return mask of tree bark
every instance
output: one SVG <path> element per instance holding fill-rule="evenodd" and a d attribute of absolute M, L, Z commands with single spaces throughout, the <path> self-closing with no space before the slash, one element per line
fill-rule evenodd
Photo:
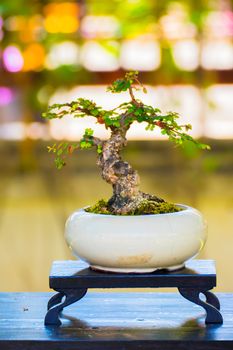
<path fill-rule="evenodd" d="M 108 202 L 108 208 L 113 214 L 122 215 L 133 213 L 140 205 L 143 200 L 148 199 L 157 202 L 164 202 L 164 200 L 155 196 L 141 192 L 139 188 L 140 178 L 136 170 L 134 170 L 130 164 L 122 160 L 121 156 L 121 152 L 127 143 L 126 137 L 127 127 L 123 127 L 120 129 L 113 129 L 110 139 L 102 143 L 102 151 L 97 163 L 101 168 L 103 180 L 112 185 L 113 191 L 113 195 Z"/>

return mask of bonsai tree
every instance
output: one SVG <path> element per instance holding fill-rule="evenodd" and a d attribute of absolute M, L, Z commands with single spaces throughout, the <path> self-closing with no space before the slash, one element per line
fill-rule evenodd
<path fill-rule="evenodd" d="M 66 115 L 71 115 L 75 118 L 82 118 L 88 116 L 94 117 L 97 122 L 110 131 L 110 137 L 106 140 L 95 137 L 93 130 L 89 128 L 85 129 L 84 134 L 80 141 L 75 143 L 62 142 L 58 145 L 54 144 L 52 147 L 48 147 L 48 151 L 55 154 L 55 164 L 59 170 L 65 165 L 65 156 L 79 150 L 95 148 L 97 153 L 97 164 L 100 168 L 102 177 L 106 182 L 112 185 L 113 195 L 108 201 L 101 200 L 95 205 L 85 210 L 98 213 L 121 215 L 133 215 L 172 212 L 180 210 L 179 208 L 172 204 L 166 202 L 161 198 L 155 195 L 142 192 L 139 187 L 140 179 L 137 171 L 127 162 L 122 159 L 121 154 L 122 149 L 127 146 L 127 132 L 134 123 L 146 122 L 146 130 L 152 131 L 158 127 L 163 135 L 167 135 L 170 141 L 180 146 L 186 141 L 190 141 L 203 150 L 210 147 L 195 140 L 187 133 L 191 128 L 191 124 L 180 125 L 176 122 L 179 117 L 178 113 L 173 112 L 163 113 L 157 108 L 145 104 L 135 97 L 134 91 L 140 89 L 146 94 L 146 89 L 138 79 L 138 72 L 128 72 L 123 79 L 116 80 L 106 90 L 112 93 L 120 93 L 124 91 L 129 91 L 130 100 L 111 110 L 106 110 L 99 106 L 94 102 L 88 99 L 80 98 L 68 103 L 56 104 L 49 106 L 47 111 L 41 115 L 48 119 L 62 118 Z"/>

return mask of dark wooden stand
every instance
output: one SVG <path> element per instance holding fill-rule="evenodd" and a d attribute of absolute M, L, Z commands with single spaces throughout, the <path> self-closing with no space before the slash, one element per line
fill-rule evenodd
<path fill-rule="evenodd" d="M 45 325 L 62 325 L 59 317 L 64 308 L 74 303 L 84 297 L 89 288 L 148 288 L 171 287 L 176 287 L 181 295 L 188 300 L 204 308 L 206 312 L 205 324 L 220 324 L 224 322 L 220 311 L 220 304 L 218 299 L 210 290 L 216 286 L 216 271 L 214 262 L 210 260 L 192 260 L 187 263 L 185 268 L 181 270 L 170 272 L 162 270 L 146 274 L 120 274 L 97 272 L 90 269 L 87 264 L 80 261 L 57 261 L 53 263 L 49 279 L 50 287 L 59 293 L 51 297 L 48 303 L 48 310 L 44 321 Z M 201 293 L 205 296 L 205 300 L 200 298 Z"/>

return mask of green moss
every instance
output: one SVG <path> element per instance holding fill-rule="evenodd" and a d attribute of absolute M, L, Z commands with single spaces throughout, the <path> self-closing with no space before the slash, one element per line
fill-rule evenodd
<path fill-rule="evenodd" d="M 166 202 L 158 203 L 154 201 L 149 200 L 145 200 L 141 202 L 139 206 L 132 215 L 136 215 L 155 214 L 160 214 L 177 212 L 182 210 L 182 209 L 171 203 Z"/>
<path fill-rule="evenodd" d="M 128 214 L 129 215 L 142 215 L 157 214 L 172 213 L 181 211 L 182 209 L 178 207 L 174 204 L 166 202 L 158 203 L 155 202 L 150 200 L 143 200 L 140 204 L 140 205 L 135 211 Z M 108 208 L 108 202 L 105 200 L 101 199 L 95 204 L 85 209 L 86 212 L 94 213 L 99 214 L 113 215 L 113 214 Z"/>
<path fill-rule="evenodd" d="M 95 204 L 94 205 L 87 208 L 84 210 L 87 212 L 99 214 L 112 214 L 108 209 L 108 202 L 102 199 L 100 200 Z"/>

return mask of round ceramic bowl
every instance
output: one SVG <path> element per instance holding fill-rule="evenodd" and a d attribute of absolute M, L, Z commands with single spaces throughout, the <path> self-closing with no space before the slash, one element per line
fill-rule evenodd
<path fill-rule="evenodd" d="M 142 273 L 149 272 L 164 268 L 171 270 L 182 268 L 185 262 L 191 258 L 197 255 L 204 245 L 206 240 L 207 226 L 202 214 L 194 208 L 183 205 L 177 205 L 184 210 L 175 213 L 129 216 L 120 216 L 89 213 L 82 209 L 76 211 L 67 219 L 65 230 L 65 240 L 75 256 L 87 262 L 93 269 L 117 272 L 123 272 L 127 273 L 132 272 Z"/>

